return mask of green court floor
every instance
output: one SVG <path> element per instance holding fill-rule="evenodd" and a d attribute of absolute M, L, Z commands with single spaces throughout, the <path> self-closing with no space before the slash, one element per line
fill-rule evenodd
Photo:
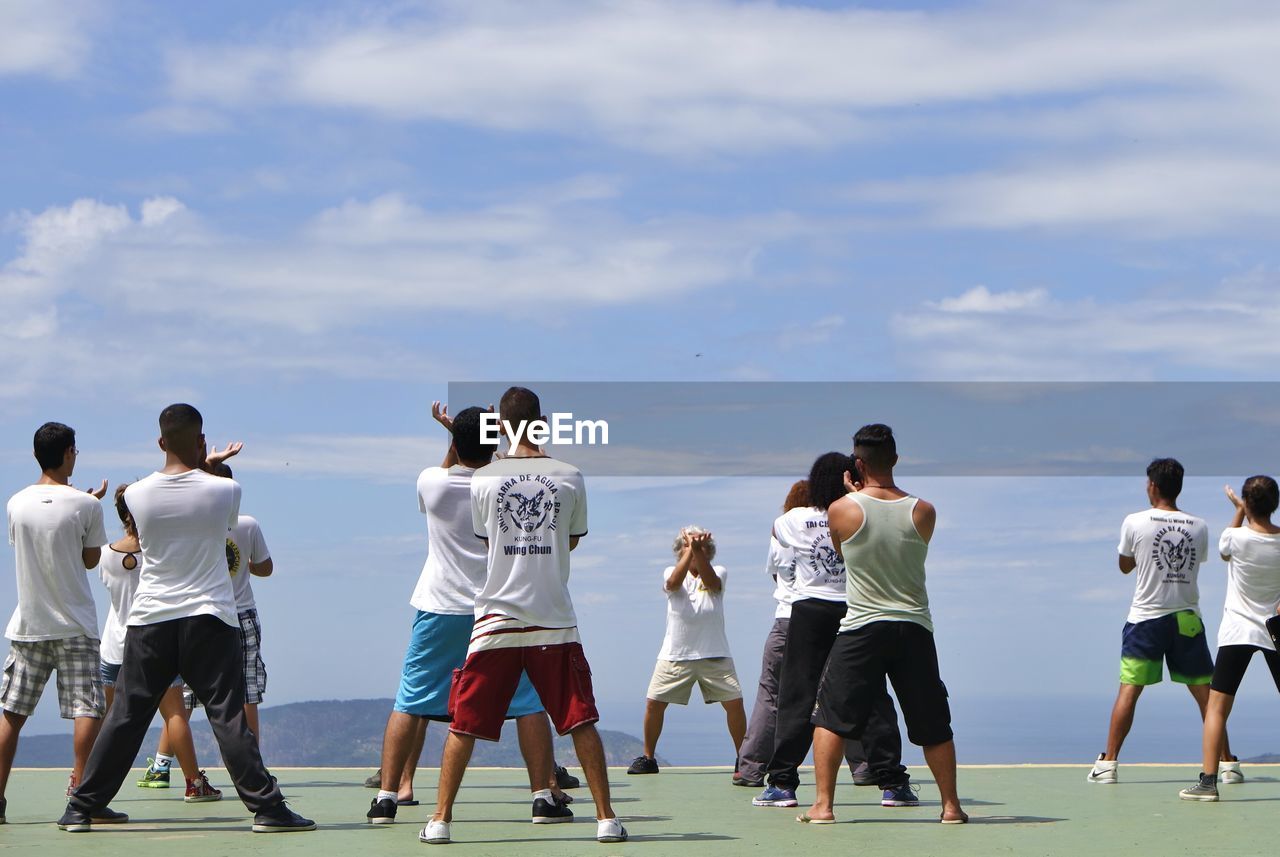
<path fill-rule="evenodd" d="M 941 855 L 1250 855 L 1274 852 L 1273 814 L 1280 806 L 1280 768 L 1246 765 L 1247 783 L 1223 788 L 1223 800 L 1216 804 L 1179 802 L 1176 791 L 1195 777 L 1193 767 L 1121 765 L 1121 783 L 1106 787 L 1085 783 L 1086 766 L 971 767 L 960 771 L 961 796 L 973 822 L 965 827 L 936 824 L 940 806 L 926 769 L 911 771 L 921 784 L 919 808 L 880 808 L 878 790 L 840 785 L 837 825 L 814 827 L 794 823 L 795 810 L 751 807 L 753 790 L 731 786 L 728 769 L 672 768 L 653 776 L 629 777 L 620 769 L 611 770 L 615 805 L 632 835 L 628 844 L 595 844 L 593 814 L 587 789 L 576 790 L 578 823 L 532 826 L 523 771 L 490 769 L 469 771 L 457 809 L 449 855 L 568 855 L 659 854 L 743 856 L 745 848 L 776 854 L 833 854 L 855 850 L 868 854 Z M 274 769 L 294 809 L 317 820 L 321 829 L 311 833 L 267 835 L 249 833 L 250 818 L 219 771 L 210 778 L 228 794 L 220 803 L 186 805 L 179 790 L 143 791 L 128 783 L 112 807 L 130 814 L 132 822 L 83 834 L 62 833 L 52 824 L 64 806 L 65 771 L 16 770 L 8 787 L 8 824 L 0 828 L 0 850 L 51 855 L 199 855 L 419 855 L 434 847 L 417 843 L 417 832 L 429 814 L 428 806 L 403 808 L 396 825 L 372 827 L 363 819 L 373 792 L 359 786 L 367 769 Z M 436 771 L 421 771 L 419 799 L 432 799 Z M 802 804 L 813 792 L 803 785 L 798 793 Z"/>

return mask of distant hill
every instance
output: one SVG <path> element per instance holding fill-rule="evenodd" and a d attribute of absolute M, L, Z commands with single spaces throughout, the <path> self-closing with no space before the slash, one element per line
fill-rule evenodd
<path fill-rule="evenodd" d="M 1240 760 L 1245 763 L 1262 764 L 1273 764 L 1280 763 L 1280 754 L 1274 753 L 1267 753 Z"/>
<path fill-rule="evenodd" d="M 312 701 L 260 708 L 261 746 L 267 765 L 334 767 L 378 767 L 385 725 L 394 701 L 390 699 Z M 21 736 L 14 765 L 28 767 L 71 767 L 72 760 L 71 734 Z M 513 722 L 506 725 L 500 743 L 477 742 L 472 764 L 480 766 L 523 767 Z M 635 737 L 618 731 L 601 730 L 608 765 L 625 765 L 642 752 L 642 742 Z M 197 711 L 191 722 L 197 751 L 203 766 L 220 757 L 204 713 Z M 420 765 L 431 767 L 438 766 L 446 732 L 445 724 L 433 723 L 429 726 Z M 560 765 L 578 765 L 571 737 L 555 738 L 556 759 Z M 160 731 L 157 721 L 144 742 L 137 764 L 145 764 L 146 756 L 154 754 Z"/>

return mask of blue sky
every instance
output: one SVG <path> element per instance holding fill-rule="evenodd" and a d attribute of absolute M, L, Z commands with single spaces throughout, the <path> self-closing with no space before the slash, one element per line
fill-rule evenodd
<path fill-rule="evenodd" d="M 522 2 L 253 3 L 6 2 L 0 7 L 0 475 L 13 491 L 34 478 L 29 436 L 47 418 L 79 429 L 81 482 L 132 480 L 156 466 L 154 417 L 167 402 L 189 399 L 204 410 L 211 439 L 248 442 L 236 471 L 277 558 L 278 576 L 259 585 L 273 700 L 391 695 L 409 622 L 406 602 L 425 550 L 413 479 L 443 448 L 427 407 L 453 381 L 1274 380 L 1280 125 L 1280 11 L 1267 2 L 944 3 Z M 1040 605 L 1079 609 L 1089 642 L 1054 648 L 1053 692 L 1110 694 L 1127 589 L 1111 560 L 1120 517 L 1142 503 L 1141 480 L 925 480 L 944 516 L 930 571 L 955 695 L 1002 658 L 988 618 L 996 611 L 1015 639 L 1041 632 Z M 675 484 L 593 481 L 593 538 L 584 544 L 574 584 L 602 700 L 637 709 L 660 636 L 661 602 L 643 600 L 676 527 L 695 519 L 718 531 L 727 564 L 752 576 L 787 480 L 704 480 Z M 743 585 L 733 596 L 732 641 L 744 679 L 751 680 L 769 615 L 768 587 Z M 1190 508 L 1224 524 L 1219 474 L 1204 474 Z M 1205 613 L 1215 628 L 1222 594 L 1205 585 Z M 1044 695 L 1044 680 L 1011 678 L 1010 690 Z M 12 608 L 13 586 L 0 587 L 0 609 Z"/>

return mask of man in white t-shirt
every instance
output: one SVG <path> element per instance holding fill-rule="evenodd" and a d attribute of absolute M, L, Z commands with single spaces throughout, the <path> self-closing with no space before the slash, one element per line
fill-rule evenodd
<path fill-rule="evenodd" d="M 36 430 L 33 447 L 42 474 L 37 482 L 14 495 L 7 503 L 9 539 L 15 553 L 18 602 L 5 633 L 11 644 L 0 692 L 0 823 L 4 822 L 7 805 L 5 792 L 22 727 L 33 712 L 52 673 L 56 669 L 60 715 L 74 721 L 72 784 L 79 782 L 90 749 L 98 733 L 105 704 L 99 670 L 99 637 L 96 611 L 86 571 L 97 567 L 102 547 L 107 542 L 100 499 L 106 494 L 106 481 L 96 491 L 82 492 L 69 486 L 78 454 L 72 428 L 52 421 Z"/>
<path fill-rule="evenodd" d="M 687 705 L 694 685 L 698 686 L 705 704 L 720 702 L 726 711 L 727 723 L 737 759 L 746 730 L 746 720 L 741 688 L 732 659 L 725 631 L 723 601 L 727 572 L 724 567 L 711 565 L 716 549 L 712 535 L 701 527 L 691 526 L 681 530 L 672 546 L 678 562 L 663 571 L 663 585 L 667 600 L 666 633 L 648 690 L 644 721 L 644 752 L 631 763 L 627 774 L 657 774 L 656 748 L 663 726 L 665 711 L 669 704 Z"/>
<path fill-rule="evenodd" d="M 512 446 L 508 456 L 476 471 L 470 486 L 474 534 L 487 541 L 487 575 L 476 600 L 475 621 L 466 662 L 454 678 L 450 708 L 452 721 L 442 760 L 436 813 L 419 835 L 428 844 L 449 843 L 453 805 L 477 737 L 495 741 L 522 673 L 527 673 L 560 735 L 570 734 L 596 805 L 598 842 L 625 841 L 627 831 L 612 812 L 603 747 L 594 724 L 599 718 L 592 689 L 591 674 L 577 631 L 577 620 L 568 589 L 570 552 L 587 532 L 587 506 L 584 480 L 576 467 L 544 455 L 535 429 L 546 424 L 537 395 L 525 388 L 511 387 L 500 400 L 499 415 Z"/>
<path fill-rule="evenodd" d="M 395 702 L 384 733 L 380 789 L 366 816 L 373 825 L 393 823 L 402 800 L 401 787 L 412 784 L 412 775 L 429 721 L 450 722 L 449 699 L 453 674 L 464 666 L 475 618 L 476 597 L 486 578 L 485 544 L 474 536 L 471 509 L 471 482 L 475 471 L 491 462 L 498 445 L 482 443 L 480 426 L 481 410 L 476 407 L 463 409 L 452 420 L 439 402 L 433 403 L 433 415 L 452 435 L 442 466 L 426 468 L 419 477 L 417 487 L 419 510 L 426 516 L 428 527 L 428 555 L 410 602 L 417 611 Z M 528 768 L 532 798 L 532 822 L 541 824 L 573 821 L 566 798 L 554 785 L 552 739 L 543 706 L 527 676 L 523 676 L 505 716 L 516 720 L 520 745 Z"/>
<path fill-rule="evenodd" d="M 1123 631 L 1119 691 L 1112 711 L 1106 751 L 1100 754 L 1088 776 L 1088 782 L 1110 784 L 1118 781 L 1118 756 L 1133 722 L 1137 701 L 1145 687 L 1163 681 L 1163 662 L 1167 660 L 1171 680 L 1186 685 L 1204 717 L 1214 667 L 1198 606 L 1198 570 L 1208 556 L 1208 528 L 1203 520 L 1180 510 L 1176 503 L 1183 486 L 1184 467 L 1173 458 L 1154 459 L 1147 468 L 1147 496 L 1152 507 L 1125 517 L 1118 547 L 1118 567 L 1124 575 L 1136 570 L 1135 592 Z M 1224 743 L 1223 769 L 1227 782 L 1239 782 L 1239 765 Z"/>
<path fill-rule="evenodd" d="M 136 522 L 143 559 L 138 585 L 128 619 L 123 661 L 115 701 L 87 763 L 83 780 L 73 793 L 58 826 L 70 832 L 84 832 L 117 793 L 140 748 L 163 692 L 181 674 L 202 702 L 238 795 L 254 815 L 253 831 L 268 833 L 315 829 L 315 823 L 292 812 L 261 759 L 257 738 L 248 726 L 235 599 L 226 562 L 226 533 L 237 523 L 241 491 L 238 483 L 202 471 L 206 451 L 202 417 L 192 405 L 174 404 L 160 413 L 160 447 L 165 453 L 165 468 L 136 482 L 125 491 L 125 500 Z"/>

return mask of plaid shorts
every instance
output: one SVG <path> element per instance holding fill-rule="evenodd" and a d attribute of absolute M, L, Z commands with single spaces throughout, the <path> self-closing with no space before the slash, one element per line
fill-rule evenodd
<path fill-rule="evenodd" d="M 260 704 L 264 697 L 267 684 L 267 672 L 260 653 L 261 630 L 256 609 L 249 609 L 238 614 L 242 647 L 243 669 L 246 686 L 245 704 Z M 190 687 L 184 687 L 184 701 L 188 710 L 192 710 L 200 704 Z"/>
<path fill-rule="evenodd" d="M 4 668 L 3 682 L 0 686 L 0 707 L 16 715 L 29 716 L 34 712 L 52 672 L 56 669 L 60 716 L 66 720 L 83 717 L 102 718 L 105 707 L 99 665 L 99 641 L 83 635 L 73 638 L 35 641 L 13 641 Z"/>

